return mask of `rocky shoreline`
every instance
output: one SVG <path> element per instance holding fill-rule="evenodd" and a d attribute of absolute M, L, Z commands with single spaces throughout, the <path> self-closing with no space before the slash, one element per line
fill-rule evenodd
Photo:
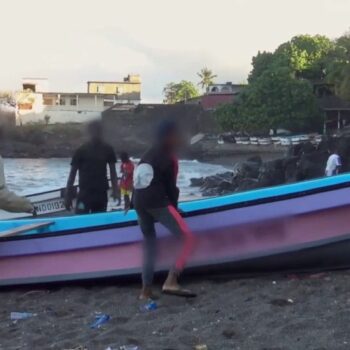
<path fill-rule="evenodd" d="M 250 157 L 243 161 L 237 163 L 233 166 L 233 170 L 217 174 L 213 176 L 197 178 L 191 178 L 191 186 L 195 187 L 199 187 L 203 196 L 217 196 L 260 188 L 296 182 L 320 177 L 324 176 L 325 167 L 329 154 L 329 150 L 335 147 L 337 148 L 341 157 L 343 165 L 342 172 L 350 171 L 350 137 L 341 137 L 339 138 L 331 138 L 323 140 L 320 144 L 316 145 L 308 143 L 292 146 L 289 148 L 286 156 L 277 159 L 264 161 L 260 156 L 256 156 Z"/>

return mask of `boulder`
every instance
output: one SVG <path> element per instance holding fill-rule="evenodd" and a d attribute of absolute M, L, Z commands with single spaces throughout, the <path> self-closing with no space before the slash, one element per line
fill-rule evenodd
<path fill-rule="evenodd" d="M 285 174 L 283 160 L 279 159 L 275 160 L 266 162 L 261 166 L 259 175 L 258 179 L 261 187 L 272 186 L 281 184 L 285 182 Z"/>
<path fill-rule="evenodd" d="M 289 157 L 284 160 L 284 166 L 283 164 L 285 176 L 284 174 L 286 184 L 287 183 L 292 183 L 298 181 L 301 176 L 300 177 L 300 172 L 298 167 L 299 163 L 299 158 L 297 157 Z"/>
<path fill-rule="evenodd" d="M 329 156 L 329 152 L 322 152 L 316 151 L 309 154 L 303 154 L 300 158 L 298 164 L 298 168 L 300 176 L 299 180 L 304 180 L 316 178 L 324 176 L 324 173 L 327 160 Z"/>
<path fill-rule="evenodd" d="M 201 178 L 191 178 L 190 181 L 191 184 L 189 185 L 192 187 L 199 187 L 203 186 L 205 179 L 204 177 L 199 177 Z"/>
<path fill-rule="evenodd" d="M 249 161 L 241 162 L 237 163 L 234 169 L 235 177 L 238 178 L 244 179 L 245 178 L 258 178 L 259 174 L 259 170 L 261 166 L 260 162 L 253 161 L 247 160 Z"/>
<path fill-rule="evenodd" d="M 235 192 L 240 192 L 255 189 L 260 187 L 258 179 L 248 178 L 241 180 L 235 190 Z"/>

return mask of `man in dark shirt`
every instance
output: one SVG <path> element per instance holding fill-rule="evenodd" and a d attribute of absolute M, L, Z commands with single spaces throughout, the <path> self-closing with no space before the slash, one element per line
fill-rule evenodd
<path fill-rule="evenodd" d="M 155 222 L 157 221 L 164 226 L 173 234 L 183 241 L 182 248 L 174 266 L 169 272 L 168 276 L 163 286 L 163 292 L 169 294 L 185 296 L 195 296 L 192 292 L 181 288 L 178 282 L 178 278 L 185 266 L 194 246 L 194 237 L 177 209 L 179 193 L 176 183 L 177 182 L 178 164 L 175 153 L 179 143 L 179 134 L 176 124 L 170 121 L 165 121 L 159 125 L 155 142 L 142 158 L 134 174 L 134 187 L 133 204 L 138 216 L 139 223 L 144 237 L 144 256 L 142 278 L 143 284 L 140 299 L 147 299 L 152 297 L 152 287 L 156 254 L 156 241 Z M 169 251 L 173 250 L 170 246 Z"/>
<path fill-rule="evenodd" d="M 116 157 L 113 148 L 108 144 L 103 141 L 103 137 L 102 126 L 100 122 L 96 121 L 88 125 L 89 140 L 75 151 L 71 163 L 71 169 L 67 184 L 65 203 L 67 210 L 71 210 L 72 206 L 73 188 L 77 172 L 79 172 L 79 191 L 77 200 L 76 211 L 77 214 L 84 214 L 102 212 L 107 211 L 108 195 L 108 190 L 109 186 L 107 176 L 107 164 L 109 167 L 112 186 L 112 193 L 114 200 L 119 199 L 118 192 L 118 187 L 116 171 Z"/>

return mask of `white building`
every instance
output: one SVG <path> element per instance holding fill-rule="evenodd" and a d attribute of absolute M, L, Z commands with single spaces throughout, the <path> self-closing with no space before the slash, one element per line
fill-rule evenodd
<path fill-rule="evenodd" d="M 34 78 L 24 78 L 22 84 L 22 91 L 18 92 L 16 96 L 16 121 L 17 125 L 40 122 L 53 124 L 56 123 L 77 123 L 88 122 L 94 119 L 100 118 L 103 111 L 117 103 L 139 104 L 140 100 L 123 100 L 121 95 L 115 94 L 88 93 L 80 92 L 75 93 L 57 92 L 48 92 L 48 79 Z"/>

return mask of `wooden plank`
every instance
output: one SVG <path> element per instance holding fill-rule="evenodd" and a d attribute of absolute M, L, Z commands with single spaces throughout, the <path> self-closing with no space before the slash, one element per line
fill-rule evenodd
<path fill-rule="evenodd" d="M 33 230 L 42 228 L 47 227 L 53 224 L 55 222 L 51 221 L 47 221 L 49 222 L 43 222 L 25 225 L 17 227 L 12 229 L 6 230 L 0 233 L 0 238 L 5 237 L 15 236 L 20 234 L 21 233 Z"/>

